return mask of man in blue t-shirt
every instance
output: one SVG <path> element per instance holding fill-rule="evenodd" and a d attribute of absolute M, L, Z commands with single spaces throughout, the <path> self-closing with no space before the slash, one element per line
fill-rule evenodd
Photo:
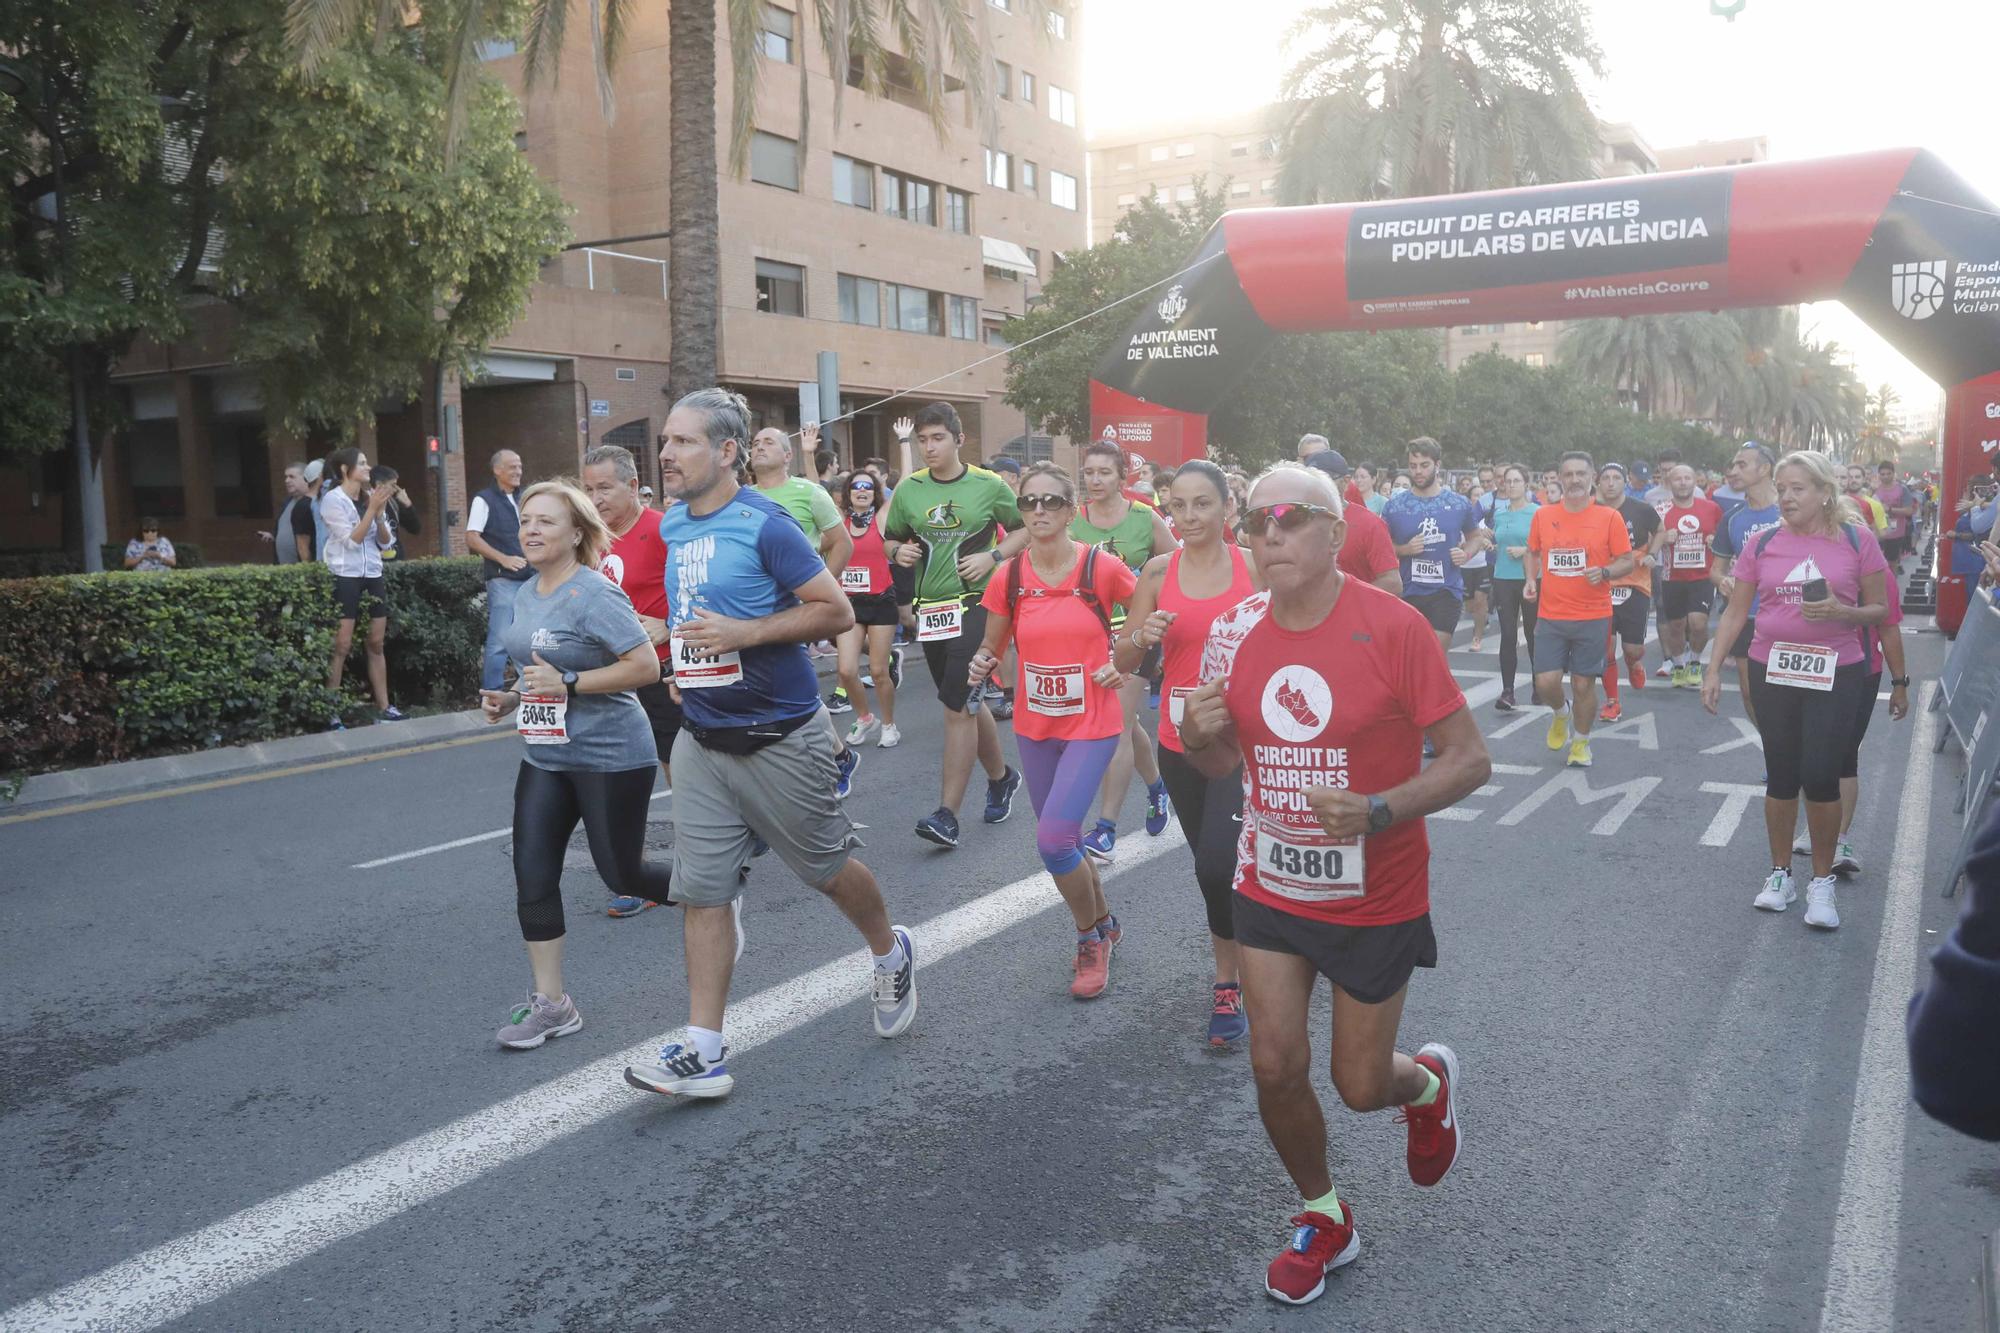
<path fill-rule="evenodd" d="M 1746 442 L 1733 458 L 1726 475 L 1727 484 L 1743 497 L 1734 507 L 1727 510 L 1710 543 L 1716 558 L 1712 563 L 1711 577 L 1725 605 L 1734 593 L 1735 581 L 1730 575 L 1736 558 L 1756 535 L 1780 525 L 1774 474 L 1776 459 L 1770 450 L 1759 443 Z M 1734 645 L 1715 644 L 1709 671 L 1720 672 L 1723 653 L 1735 660 L 1739 690 L 1747 717 L 1756 722 L 1749 682 L 1748 656 L 1755 632 L 1756 596 L 1752 591 L 1748 620 Z"/>
<path fill-rule="evenodd" d="M 817 679 L 804 645 L 841 633 L 854 623 L 850 602 L 787 510 L 737 481 L 750 431 L 747 406 L 739 394 L 707 388 L 680 399 L 666 421 L 660 458 L 662 490 L 681 502 L 666 512 L 659 527 L 668 551 L 665 584 L 675 687 L 686 721 L 674 748 L 675 899 L 684 905 L 684 947 L 690 1004 L 687 1040 L 664 1046 L 657 1064 L 627 1066 L 626 1082 L 643 1090 L 698 1097 L 723 1097 L 733 1086 L 721 1033 L 730 979 L 741 946 L 739 874 L 757 838 L 766 841 L 803 883 L 826 894 L 866 939 L 874 961 L 871 985 L 877 1034 L 892 1038 L 907 1029 L 916 1011 L 913 944 L 908 931 L 890 922 L 876 878 L 851 852 L 861 843 L 835 792 L 838 776 L 831 729 L 819 723 Z"/>
<path fill-rule="evenodd" d="M 1407 458 L 1411 489 L 1392 495 L 1382 514 L 1401 564 L 1404 600 L 1420 611 L 1435 629 L 1441 648 L 1448 653 L 1460 615 L 1465 592 L 1461 566 L 1481 546 L 1481 511 L 1463 496 L 1443 486 L 1441 469 L 1442 451 L 1436 440 L 1426 436 L 1409 441 Z"/>

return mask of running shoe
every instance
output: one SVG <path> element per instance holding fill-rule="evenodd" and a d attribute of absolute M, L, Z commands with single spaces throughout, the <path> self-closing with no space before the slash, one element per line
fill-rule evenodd
<path fill-rule="evenodd" d="M 1565 713 L 1558 711 L 1553 713 L 1546 737 L 1546 747 L 1552 751 L 1561 751 L 1568 745 L 1569 729 L 1568 719 Z"/>
<path fill-rule="evenodd" d="M 1804 919 L 1806 926 L 1828 930 L 1838 929 L 1840 923 L 1835 904 L 1835 893 L 1838 880 L 1832 875 L 1810 880 L 1806 893 L 1807 904 Z"/>
<path fill-rule="evenodd" d="M 1671 676 L 1671 688 L 1686 688 L 1690 683 L 1690 673 L 1687 667 L 1678 664 L 1672 667 Z"/>
<path fill-rule="evenodd" d="M 528 1004 L 516 1007 L 510 1014 L 510 1022 L 498 1030 L 496 1037 L 501 1046 L 511 1049 L 531 1049 L 541 1046 L 548 1038 L 572 1034 L 584 1025 L 580 1013 L 569 996 L 565 995 L 557 1002 L 539 993 L 531 993 Z"/>
<path fill-rule="evenodd" d="M 1020 772 L 1009 766 L 1000 780 L 988 780 L 986 801 L 983 815 L 984 823 L 993 824 L 1004 822 L 1010 815 L 1013 802 L 1023 782 Z"/>
<path fill-rule="evenodd" d="M 1617 702 L 1611 702 L 1603 706 L 1600 711 L 1598 720 L 1602 722 L 1616 722 L 1622 719 L 1622 705 Z"/>
<path fill-rule="evenodd" d="M 914 1019 L 918 1005 L 914 982 L 915 966 L 913 941 L 907 929 L 895 925 L 891 930 L 903 948 L 904 963 L 893 972 L 878 966 L 872 970 L 871 991 L 874 1008 L 874 1026 L 878 1036 L 891 1039 L 903 1033 Z"/>
<path fill-rule="evenodd" d="M 1436 1185 L 1451 1170 L 1461 1149 L 1462 1133 L 1458 1108 L 1459 1066 L 1453 1049 L 1440 1043 L 1426 1043 L 1419 1051 L 1414 1060 L 1440 1079 L 1442 1085 L 1435 1100 L 1428 1106 L 1405 1105 L 1396 1121 L 1408 1125 L 1407 1165 L 1412 1182 L 1425 1187 Z"/>
<path fill-rule="evenodd" d="M 1352 1261 L 1359 1253 L 1359 1242 L 1350 1207 L 1342 1200 L 1339 1220 L 1309 1210 L 1290 1219 L 1295 1229 L 1291 1241 L 1267 1269 L 1266 1290 L 1271 1297 L 1286 1304 L 1304 1305 L 1323 1294 L 1326 1274 Z"/>
<path fill-rule="evenodd" d="M 1152 836 L 1159 836 L 1167 826 L 1172 808 L 1167 788 L 1163 781 L 1149 785 L 1147 792 L 1147 811 L 1145 821 L 1146 832 Z"/>
<path fill-rule="evenodd" d="M 1572 741 L 1565 766 L 1586 768 L 1592 766 L 1593 760 L 1590 741 L 1587 736 L 1578 736 Z"/>
<path fill-rule="evenodd" d="M 901 687 L 903 679 L 902 656 L 898 647 L 892 645 L 889 656 L 889 673 L 892 684 L 897 688 Z"/>
<path fill-rule="evenodd" d="M 941 806 L 930 815 L 918 821 L 915 831 L 919 838 L 947 848 L 956 848 L 959 843 L 960 827 L 955 813 L 948 808 Z"/>
<path fill-rule="evenodd" d="M 1071 992 L 1073 998 L 1080 1000 L 1095 999 L 1107 988 L 1112 943 L 1096 930 L 1077 941 Z"/>
<path fill-rule="evenodd" d="M 852 711 L 852 706 L 844 689 L 838 687 L 825 699 L 825 705 L 830 713 L 841 714 Z"/>
<path fill-rule="evenodd" d="M 656 902 L 632 895 L 620 895 L 612 898 L 607 907 L 606 914 L 613 918 L 623 918 L 635 916 L 646 910 L 658 906 Z"/>
<path fill-rule="evenodd" d="M 1657 678 L 1668 678 L 1672 670 L 1678 670 L 1669 663 L 1664 662 L 1654 673 Z"/>
<path fill-rule="evenodd" d="M 878 748 L 895 748 L 900 742 L 901 737 L 899 728 L 894 723 L 884 723 L 877 744 Z"/>
<path fill-rule="evenodd" d="M 1773 868 L 1762 889 L 1753 900 L 1753 906 L 1760 910 L 1775 912 L 1783 912 L 1797 897 L 1793 879 L 1788 869 Z"/>
<path fill-rule="evenodd" d="M 386 723 L 398 722 L 407 720 L 407 714 L 392 705 L 378 712 L 378 721 Z"/>
<path fill-rule="evenodd" d="M 1216 983 L 1213 988 L 1213 1005 L 1208 1027 L 1208 1039 L 1210 1047 L 1218 1050 L 1225 1049 L 1248 1034 L 1249 1024 L 1243 1006 L 1240 982 L 1234 983 Z"/>
<path fill-rule="evenodd" d="M 1799 855 L 1810 855 L 1811 849 L 1810 830 L 1802 830 L 1795 839 L 1792 848 L 1793 853 Z"/>
<path fill-rule="evenodd" d="M 1014 714 L 1014 701 L 1010 694 L 989 682 L 986 694 L 987 704 L 996 720 L 1010 720 Z"/>
<path fill-rule="evenodd" d="M 1087 856 L 1100 862 L 1108 862 L 1112 857 L 1116 839 L 1115 822 L 1100 819 L 1095 827 L 1080 838 L 1080 845 Z"/>
<path fill-rule="evenodd" d="M 1699 660 L 1689 664 L 1690 687 L 1698 689 L 1703 685 L 1705 668 Z"/>
<path fill-rule="evenodd" d="M 712 1064 L 704 1060 L 694 1047 L 672 1041 L 661 1048 L 659 1063 L 627 1066 L 624 1077 L 628 1085 L 643 1091 L 697 1098 L 717 1098 L 727 1095 L 733 1088 L 733 1077 L 726 1069 L 728 1046 L 724 1045 L 719 1059 Z"/>
<path fill-rule="evenodd" d="M 1115 945 L 1122 939 L 1122 929 L 1118 920 L 1114 915 L 1108 913 L 1097 925 L 1098 934 L 1109 943 Z"/>
<path fill-rule="evenodd" d="M 835 757 L 839 776 L 836 787 L 836 794 L 838 798 L 844 799 L 850 795 L 854 776 L 861 762 L 859 750 L 854 744 L 849 744 Z"/>
<path fill-rule="evenodd" d="M 329 730 L 336 731 L 343 731 L 346 729 L 344 721 L 338 713 L 330 715 Z"/>
<path fill-rule="evenodd" d="M 1857 875 L 1861 872 L 1861 865 L 1855 853 L 1852 840 L 1843 836 L 1837 841 L 1833 869 L 1836 874 Z"/>
<path fill-rule="evenodd" d="M 857 717 L 847 733 L 845 740 L 849 748 L 864 745 L 881 734 L 883 725 L 880 719 L 871 715 L 867 717 Z"/>
<path fill-rule="evenodd" d="M 1502 712 L 1509 712 L 1516 711 L 1517 707 L 1512 690 L 1503 690 L 1495 701 L 1495 711 Z"/>

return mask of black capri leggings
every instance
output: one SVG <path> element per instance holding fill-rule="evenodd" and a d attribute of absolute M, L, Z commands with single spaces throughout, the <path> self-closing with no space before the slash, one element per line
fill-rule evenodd
<path fill-rule="evenodd" d="M 559 883 L 568 843 L 580 818 L 584 824 L 594 864 L 615 894 L 631 895 L 660 903 L 669 902 L 670 870 L 644 859 L 648 806 L 658 766 L 616 772 L 544 770 L 522 760 L 517 777 L 513 821 L 513 860 L 517 886 L 518 915 L 524 939 L 532 942 L 559 939 L 566 931 Z"/>
<path fill-rule="evenodd" d="M 1499 659 L 1502 688 L 1510 693 L 1514 687 L 1517 665 L 1517 627 L 1525 625 L 1529 660 L 1529 675 L 1533 676 L 1533 647 L 1537 617 L 1537 602 L 1523 598 L 1525 579 L 1497 578 L 1492 579 L 1493 600 L 1498 611 L 1500 632 Z"/>
<path fill-rule="evenodd" d="M 1856 702 L 1857 706 L 1852 736 L 1840 775 L 1843 779 L 1857 778 L 1861 748 L 1873 714 L 1879 702 L 1877 696 L 1882 676 L 1882 672 L 1874 672 L 1865 678 L 1864 685 Z"/>
<path fill-rule="evenodd" d="M 1204 777 L 1182 753 L 1161 745 L 1156 747 L 1161 777 L 1168 790 L 1179 823 L 1194 854 L 1196 877 L 1204 900 L 1210 932 L 1222 940 L 1234 940 L 1233 891 L 1243 798 L 1241 769 L 1217 780 Z"/>
<path fill-rule="evenodd" d="M 1837 667 L 1832 691 L 1820 691 L 1768 683 L 1765 664 L 1749 660 L 1751 693 L 1767 768 L 1767 797 L 1780 800 L 1796 800 L 1802 792 L 1808 802 L 1829 803 L 1840 799 L 1839 780 L 1856 732 L 1858 699 L 1868 687 L 1867 663 L 1857 662 Z"/>

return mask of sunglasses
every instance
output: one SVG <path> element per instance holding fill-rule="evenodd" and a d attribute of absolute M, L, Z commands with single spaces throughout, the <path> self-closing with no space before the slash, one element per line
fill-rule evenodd
<path fill-rule="evenodd" d="M 1320 516 L 1335 518 L 1340 517 L 1333 509 L 1304 502 L 1286 503 L 1282 502 L 1248 509 L 1244 512 L 1242 528 L 1245 533 L 1254 538 L 1263 537 L 1273 522 L 1282 531 L 1289 533 L 1300 531 L 1314 518 Z"/>
<path fill-rule="evenodd" d="M 849 488 L 850 491 L 867 491 L 871 492 L 876 488 L 872 480 L 855 480 L 850 483 Z"/>
<path fill-rule="evenodd" d="M 1040 512 L 1065 509 L 1072 503 L 1068 498 L 1059 494 L 1036 494 L 1018 496 L 1018 508 Z"/>

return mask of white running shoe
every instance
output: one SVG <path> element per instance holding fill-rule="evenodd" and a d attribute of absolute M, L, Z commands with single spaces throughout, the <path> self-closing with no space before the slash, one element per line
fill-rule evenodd
<path fill-rule="evenodd" d="M 1836 874 L 1857 875 L 1861 873 L 1861 864 L 1856 856 L 1852 840 L 1848 838 L 1840 838 L 1837 843 L 1833 869 Z"/>
<path fill-rule="evenodd" d="M 850 746 L 864 745 L 881 733 L 883 725 L 880 719 L 871 715 L 866 718 L 857 717 L 846 735 L 846 743 Z"/>
<path fill-rule="evenodd" d="M 1773 868 L 1763 888 L 1753 900 L 1753 906 L 1760 910 L 1783 912 L 1797 897 L 1792 876 L 1788 870 Z"/>
<path fill-rule="evenodd" d="M 1809 830 L 1803 830 L 1797 835 L 1792 846 L 1793 853 L 1800 855 L 1810 855 L 1811 849 L 1811 839 Z"/>
<path fill-rule="evenodd" d="M 901 737 L 899 728 L 894 724 L 885 724 L 882 728 L 877 744 L 878 748 L 895 748 L 900 742 Z"/>
<path fill-rule="evenodd" d="M 1805 925 L 1831 931 L 1839 927 L 1839 919 L 1835 904 L 1835 893 L 1837 880 L 1831 875 L 1811 880 L 1807 889 L 1807 906 L 1804 916 Z"/>
<path fill-rule="evenodd" d="M 917 996 L 914 983 L 915 967 L 913 939 L 907 929 L 895 925 L 892 930 L 903 951 L 903 964 L 894 971 L 887 971 L 878 965 L 871 972 L 871 995 L 875 1010 L 874 1023 L 878 1036 L 892 1038 L 902 1034 L 913 1020 L 917 1009 Z"/>

